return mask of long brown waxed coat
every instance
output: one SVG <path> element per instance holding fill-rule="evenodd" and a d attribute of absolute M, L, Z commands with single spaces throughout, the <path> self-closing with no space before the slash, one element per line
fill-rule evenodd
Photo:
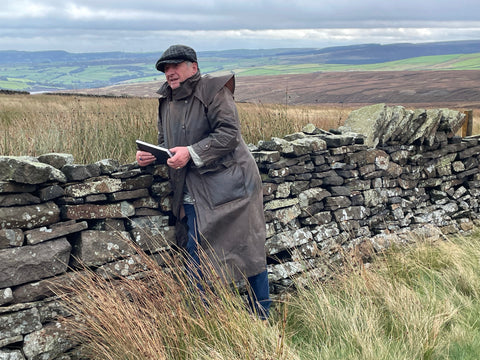
<path fill-rule="evenodd" d="M 172 210 L 177 219 L 180 217 L 180 209 L 183 202 L 183 191 L 185 182 L 193 199 L 197 217 L 197 224 L 201 239 L 201 245 L 211 260 L 231 277 L 236 280 L 258 274 L 266 269 L 265 246 L 265 226 L 262 184 L 257 165 L 241 136 L 237 111 L 233 96 L 235 83 L 233 75 L 218 77 L 200 76 L 199 72 L 183 82 L 179 88 L 172 90 L 166 82 L 158 92 L 160 94 L 158 115 L 159 143 L 168 148 L 191 145 L 205 165 L 197 168 L 192 160 L 182 170 L 168 169 L 173 190 Z M 184 221 L 177 220 L 177 243 L 186 244 L 186 234 Z"/>

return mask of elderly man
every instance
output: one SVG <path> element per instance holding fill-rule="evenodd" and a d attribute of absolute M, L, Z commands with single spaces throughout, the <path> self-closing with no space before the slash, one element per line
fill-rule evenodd
<path fill-rule="evenodd" d="M 233 96 L 235 84 L 233 75 L 219 77 L 201 76 L 198 66 L 196 52 L 186 45 L 172 45 L 164 52 L 155 65 L 158 70 L 165 73 L 166 81 L 159 90 L 158 133 L 158 142 L 174 154 L 168 161 L 170 180 L 173 189 L 172 210 L 176 219 L 177 243 L 185 248 L 190 256 L 188 268 L 202 269 L 198 251 L 200 245 L 219 272 L 229 280 L 238 280 L 243 277 L 247 278 L 254 296 L 250 304 L 263 320 L 268 316 L 270 304 L 265 252 L 265 225 L 262 186 L 257 166 L 241 135 L 237 111 Z M 147 152 L 137 151 L 137 161 L 140 166 L 146 166 L 155 161 L 155 157 Z"/>

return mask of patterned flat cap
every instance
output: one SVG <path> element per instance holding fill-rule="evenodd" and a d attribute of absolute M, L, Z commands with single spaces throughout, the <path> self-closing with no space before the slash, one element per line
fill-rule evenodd
<path fill-rule="evenodd" d="M 197 57 L 196 53 L 194 49 L 185 45 L 173 45 L 166 49 L 160 58 L 156 63 L 156 69 L 159 71 L 164 72 L 166 64 L 176 64 L 180 63 L 184 61 L 197 62 Z"/>

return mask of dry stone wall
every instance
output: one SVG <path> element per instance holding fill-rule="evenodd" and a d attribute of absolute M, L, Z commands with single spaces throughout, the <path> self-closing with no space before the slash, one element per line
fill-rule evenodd
<path fill-rule="evenodd" d="M 251 149 L 263 177 L 265 214 L 267 221 L 267 243 L 268 269 L 274 295 L 280 293 L 293 284 L 291 279 L 306 272 L 321 278 L 328 278 L 332 265 L 340 263 L 344 253 L 354 249 L 367 261 L 372 252 L 380 251 L 394 242 L 409 242 L 422 235 L 449 234 L 472 229 L 479 216 L 480 180 L 479 160 L 480 144 L 478 137 L 459 138 L 453 135 L 462 124 L 462 113 L 447 110 L 410 112 L 400 107 L 392 108 L 382 104 L 366 108 L 347 121 L 345 127 L 328 133 L 309 124 L 301 132 L 259 143 Z M 114 160 L 104 160 L 88 165 L 77 165 L 70 154 L 46 154 L 37 158 L 19 157 L 0 157 L 0 359 L 79 359 L 77 345 L 57 321 L 58 317 L 67 314 L 51 289 L 52 285 L 68 285 L 76 275 L 73 269 L 81 263 L 108 278 L 133 275 L 145 270 L 141 260 L 130 245 L 134 243 L 152 254 L 171 250 L 174 232 L 169 214 L 171 193 L 165 166 L 138 167 L 135 163 L 122 165 Z"/>

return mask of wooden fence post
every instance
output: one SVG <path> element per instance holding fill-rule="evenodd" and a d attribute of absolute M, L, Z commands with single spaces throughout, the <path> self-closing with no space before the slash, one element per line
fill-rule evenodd
<path fill-rule="evenodd" d="M 465 122 L 464 123 L 462 127 L 462 137 L 471 136 L 473 131 L 473 110 L 465 110 L 464 113 L 466 116 Z"/>

